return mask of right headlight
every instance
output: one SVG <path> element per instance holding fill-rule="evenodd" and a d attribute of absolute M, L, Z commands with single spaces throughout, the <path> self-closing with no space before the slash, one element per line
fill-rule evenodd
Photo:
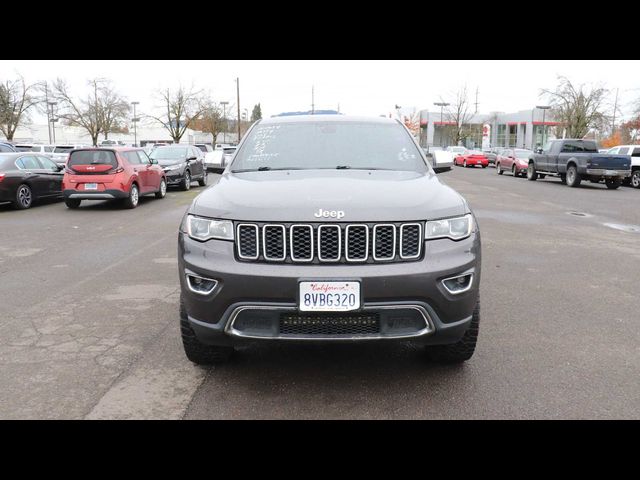
<path fill-rule="evenodd" d="M 200 241 L 206 241 L 211 239 L 234 240 L 234 233 L 233 222 L 228 220 L 218 220 L 210 219 L 188 215 L 186 228 L 188 236 L 193 239 Z"/>
<path fill-rule="evenodd" d="M 460 240 L 469 236 L 473 230 L 473 218 L 471 214 L 467 214 L 463 216 L 437 220 L 430 221 L 426 221 L 425 239 L 428 240 L 440 238 L 450 238 L 454 240 Z"/>

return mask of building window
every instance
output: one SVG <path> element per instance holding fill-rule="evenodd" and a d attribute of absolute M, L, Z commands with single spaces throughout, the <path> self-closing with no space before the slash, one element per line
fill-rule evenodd
<path fill-rule="evenodd" d="M 509 125 L 509 141 L 508 146 L 511 147 L 516 147 L 517 145 L 517 125 Z"/>

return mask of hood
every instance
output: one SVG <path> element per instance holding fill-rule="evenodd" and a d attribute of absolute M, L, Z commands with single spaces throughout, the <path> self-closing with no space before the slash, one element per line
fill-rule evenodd
<path fill-rule="evenodd" d="M 167 166 L 179 164 L 187 162 L 186 161 L 186 159 L 182 158 L 180 159 L 166 159 L 158 160 L 158 164 L 161 166 Z"/>
<path fill-rule="evenodd" d="M 320 210 L 345 212 L 341 222 L 415 221 L 461 215 L 468 212 L 465 200 L 451 188 L 441 183 L 434 173 L 425 173 L 390 171 L 332 170 L 297 171 L 293 170 L 235 173 L 227 172 L 221 176 L 218 183 L 208 188 L 193 201 L 189 213 L 206 217 L 248 221 L 309 222 L 330 222 L 336 219 L 313 216 Z"/>

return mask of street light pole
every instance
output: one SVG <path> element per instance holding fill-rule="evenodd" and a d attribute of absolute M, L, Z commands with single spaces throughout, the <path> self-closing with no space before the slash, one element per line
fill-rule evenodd
<path fill-rule="evenodd" d="M 221 101 L 220 104 L 223 105 L 223 120 L 224 124 L 223 131 L 223 143 L 226 143 L 226 126 L 227 128 L 226 121 L 226 105 L 228 105 L 229 101 Z M 214 144 L 216 141 L 216 139 L 214 139 Z"/>
<path fill-rule="evenodd" d="M 449 106 L 451 104 L 444 102 L 434 102 L 435 107 L 436 106 L 440 106 L 441 110 L 441 114 L 440 119 L 441 129 L 440 146 L 442 146 L 442 136 L 443 138 L 442 131 L 444 130 L 443 119 L 443 109 L 445 106 Z M 434 137 L 435 135 L 435 125 L 434 127 Z"/>
<path fill-rule="evenodd" d="M 57 102 L 47 102 L 49 103 L 47 104 L 51 106 L 51 122 L 53 134 L 53 141 L 54 145 L 56 143 L 55 134 L 55 122 L 59 119 L 55 118 L 54 110 L 54 106 L 57 105 Z"/>
<path fill-rule="evenodd" d="M 239 85 L 239 77 L 236 78 L 237 88 L 237 144 L 239 144 L 241 135 L 241 127 L 240 106 Z"/>
<path fill-rule="evenodd" d="M 139 120 L 136 115 L 136 107 L 139 103 L 138 101 L 134 101 L 130 103 L 133 105 L 134 115 L 132 121 L 134 124 L 134 146 L 137 147 L 137 123 Z"/>

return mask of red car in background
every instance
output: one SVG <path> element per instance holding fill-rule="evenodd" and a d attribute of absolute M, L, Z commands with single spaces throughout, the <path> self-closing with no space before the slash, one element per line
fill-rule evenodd
<path fill-rule="evenodd" d="M 62 182 L 62 189 L 65 202 L 68 208 L 78 208 L 83 200 L 110 200 L 121 199 L 127 208 L 135 208 L 138 204 L 140 195 L 155 194 L 156 198 L 162 198 L 166 195 L 167 183 L 163 168 L 158 165 L 156 160 L 151 160 L 141 148 L 88 148 L 74 150 L 70 152 Z"/>
<path fill-rule="evenodd" d="M 482 153 L 478 151 L 467 151 L 455 157 L 454 164 L 458 166 L 471 167 L 475 167 L 476 165 L 480 165 L 484 168 L 488 167 L 489 162 L 488 158 Z"/>
<path fill-rule="evenodd" d="M 510 171 L 514 177 L 520 175 L 526 177 L 529 159 L 534 153 L 533 151 L 524 149 L 505 148 L 500 151 L 496 158 L 496 170 L 499 175 L 502 175 L 504 171 Z"/>

